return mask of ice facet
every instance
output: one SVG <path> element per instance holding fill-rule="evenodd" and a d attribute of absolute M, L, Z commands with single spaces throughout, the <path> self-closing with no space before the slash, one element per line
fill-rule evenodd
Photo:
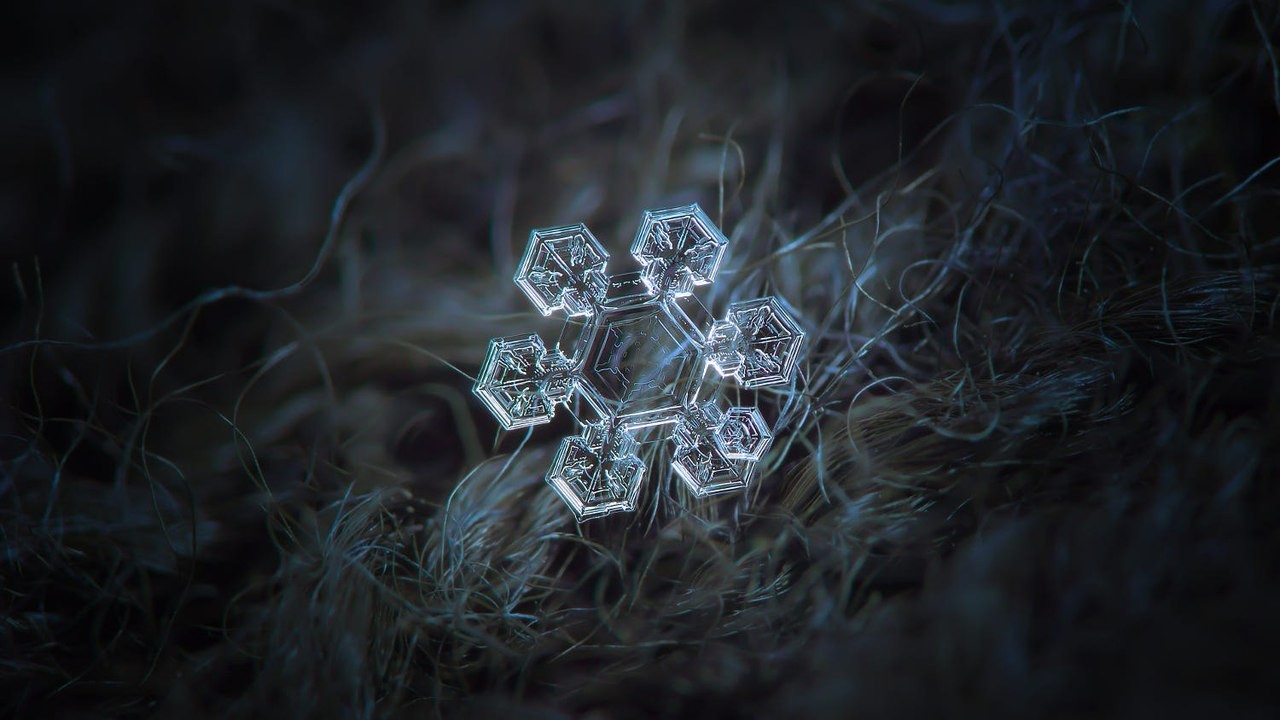
<path fill-rule="evenodd" d="M 643 266 L 643 279 L 651 295 L 659 296 L 670 294 L 676 298 L 690 295 L 694 286 L 713 282 L 726 248 L 728 240 L 697 204 L 687 206 L 646 212 L 631 248 L 632 254 Z"/>
<path fill-rule="evenodd" d="M 556 405 L 567 402 L 576 380 L 569 360 L 557 350 L 548 353 L 540 337 L 535 334 L 491 339 L 474 388 L 476 395 L 480 397 L 507 430 L 548 422 L 553 417 Z"/>
<path fill-rule="evenodd" d="M 604 297 L 608 287 L 608 279 L 604 272 L 608 254 L 584 224 L 534 230 L 514 279 L 517 284 L 535 304 L 544 316 L 562 308 L 569 316 L 591 316 Z"/>
<path fill-rule="evenodd" d="M 699 399 L 709 365 L 747 389 L 791 381 L 804 335 L 780 302 L 771 297 L 731 304 L 724 319 L 714 322 L 705 333 L 680 304 L 695 288 L 713 281 L 729 241 L 696 204 L 646 212 L 631 249 L 640 270 L 605 275 L 606 252 L 583 224 L 534 230 L 514 280 L 545 316 L 562 309 L 569 316 L 587 318 L 565 325 L 577 334 L 572 357 L 565 357 L 558 346 L 548 349 L 536 334 L 492 340 L 473 389 L 507 430 L 550 421 L 558 404 L 568 404 L 576 392 L 593 418 L 582 422 L 582 434 L 563 440 L 545 479 L 581 521 L 634 509 L 647 469 L 637 453 L 641 443 L 663 439 L 647 428 L 666 426 L 672 444 L 671 469 L 699 497 L 745 488 L 773 438 L 770 427 L 756 408 L 743 406 L 720 410 L 714 401 Z"/>
<path fill-rule="evenodd" d="M 772 437 L 772 433 L 757 408 L 751 407 L 732 407 L 726 411 L 715 429 L 715 435 L 727 458 L 735 459 L 759 460 L 765 452 Z"/>
<path fill-rule="evenodd" d="M 592 423 L 585 426 L 582 435 L 564 439 L 546 477 L 547 481 L 573 511 L 579 522 L 615 512 L 634 510 L 639 491 L 645 472 L 645 466 L 636 454 L 637 442 L 628 431 L 618 426 L 604 423 Z"/>
<path fill-rule="evenodd" d="M 736 377 L 743 387 L 750 389 L 787 383 L 792 379 L 804 334 L 788 313 L 784 310 L 775 297 L 770 296 L 731 304 L 725 319 L 715 322 L 707 337 L 708 360 L 723 375 Z"/>
<path fill-rule="evenodd" d="M 604 310 L 584 334 L 580 355 L 584 380 L 584 395 L 601 415 L 614 418 L 633 428 L 674 421 L 696 394 L 702 380 L 702 337 L 699 330 L 678 306 L 660 299 L 647 301 Z"/>

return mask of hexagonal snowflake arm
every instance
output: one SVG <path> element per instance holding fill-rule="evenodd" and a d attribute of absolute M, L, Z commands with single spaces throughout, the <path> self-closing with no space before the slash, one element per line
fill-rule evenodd
<path fill-rule="evenodd" d="M 675 446 L 672 457 L 672 467 L 677 475 L 696 496 L 703 497 L 741 489 L 747 485 L 753 461 L 736 460 L 728 455 L 719 439 L 717 431 L 725 416 L 709 401 L 692 410 L 676 424 L 672 437 Z"/>
<path fill-rule="evenodd" d="M 570 316 L 578 317 L 594 315 L 604 298 L 608 288 L 608 279 L 604 271 L 608 254 L 584 224 L 580 224 L 533 230 L 514 280 L 545 316 L 562 309 Z"/>
<path fill-rule="evenodd" d="M 708 361 L 723 376 L 736 378 L 743 387 L 750 389 L 788 383 L 794 375 L 804 334 L 795 321 L 782 307 L 775 297 L 768 297 L 734 303 L 729 306 L 725 319 L 715 322 L 707 336 Z"/>
<path fill-rule="evenodd" d="M 650 295 L 659 296 L 669 294 L 675 297 L 684 297 L 692 293 L 693 287 L 713 282 L 728 243 L 727 238 L 696 203 L 691 205 L 646 212 L 631 248 L 632 254 L 643 266 L 642 277 Z"/>
<path fill-rule="evenodd" d="M 728 459 L 757 461 L 765 454 L 772 439 L 772 432 L 757 408 L 751 407 L 732 407 L 723 413 L 713 432 L 721 449 Z"/>
<path fill-rule="evenodd" d="M 569 360 L 557 349 L 549 352 L 538 335 L 531 334 L 491 340 L 473 390 L 507 430 L 549 422 L 554 415 L 556 406 L 567 402 L 577 383 L 577 377 Z"/>
<path fill-rule="evenodd" d="M 646 468 L 636 453 L 637 442 L 630 432 L 617 425 L 602 423 L 587 424 L 581 435 L 563 440 L 546 477 L 547 482 L 571 509 L 579 522 L 618 512 L 634 511 Z"/>

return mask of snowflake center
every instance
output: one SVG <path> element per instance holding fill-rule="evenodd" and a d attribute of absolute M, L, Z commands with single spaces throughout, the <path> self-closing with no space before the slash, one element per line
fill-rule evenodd
<path fill-rule="evenodd" d="M 586 332 L 582 341 L 583 374 L 586 380 L 585 396 L 600 415 L 624 420 L 632 428 L 673 422 L 679 416 L 676 412 L 687 403 L 698 390 L 705 362 L 702 357 L 700 332 L 680 308 L 669 302 L 651 300 L 622 307 L 606 309 Z"/>

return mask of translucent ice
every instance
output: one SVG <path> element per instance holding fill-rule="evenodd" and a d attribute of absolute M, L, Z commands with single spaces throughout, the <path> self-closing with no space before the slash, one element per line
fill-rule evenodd
<path fill-rule="evenodd" d="M 696 205 L 646 212 L 632 246 L 632 254 L 643 267 L 642 276 L 650 294 L 683 297 L 691 294 L 693 285 L 704 285 L 713 282 L 726 248 L 728 240 L 701 209 Z"/>
<path fill-rule="evenodd" d="M 804 334 L 773 296 L 730 304 L 726 318 L 713 324 L 707 339 L 707 348 L 710 362 L 724 375 L 731 375 L 739 380 L 743 387 L 754 388 L 786 383 L 793 373 Z"/>
<path fill-rule="evenodd" d="M 641 269 L 608 276 L 605 271 L 608 254 L 584 224 L 534 230 L 514 280 L 545 316 L 563 310 L 580 330 L 568 357 L 557 347 L 550 349 L 534 334 L 492 340 L 473 390 L 507 430 L 551 421 L 558 405 L 568 405 L 575 392 L 595 417 L 584 422 L 580 434 L 563 440 L 546 479 L 581 521 L 634 508 L 647 470 L 638 453 L 637 431 L 662 426 L 669 429 L 672 469 L 697 497 L 745 488 L 772 438 L 772 431 L 758 409 L 750 407 L 719 408 L 714 401 L 699 399 L 710 367 L 748 389 L 790 383 L 795 374 L 804 332 L 774 296 L 730 304 L 725 316 L 704 332 L 682 304 L 696 287 L 714 282 L 729 241 L 697 204 L 646 212 L 630 249 Z"/>
<path fill-rule="evenodd" d="M 604 297 L 608 282 L 604 270 L 608 254 L 584 224 L 537 230 L 531 233 L 528 247 L 515 277 L 516 283 L 530 298 L 545 316 L 563 308 L 569 316 L 591 315 Z"/>
<path fill-rule="evenodd" d="M 554 415 L 556 405 L 566 403 L 577 378 L 569 360 L 558 350 L 548 353 L 541 339 L 535 334 L 496 339 L 491 341 L 474 388 L 475 392 L 507 429 L 511 429 L 548 422 Z"/>
<path fill-rule="evenodd" d="M 633 511 L 646 468 L 635 453 L 637 444 L 627 429 L 614 423 L 591 423 L 586 425 L 581 436 L 567 438 L 563 441 L 547 475 L 547 481 L 573 511 L 580 521 L 619 511 Z"/>

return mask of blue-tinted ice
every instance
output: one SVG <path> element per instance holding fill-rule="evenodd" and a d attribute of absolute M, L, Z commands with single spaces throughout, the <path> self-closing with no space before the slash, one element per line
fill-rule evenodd
<path fill-rule="evenodd" d="M 704 331 L 683 306 L 696 287 L 714 282 L 729 241 L 697 204 L 646 212 L 630 249 L 641 269 L 609 276 L 606 272 L 607 252 L 584 224 L 534 230 L 514 280 L 544 316 L 563 311 L 581 330 L 568 356 L 558 347 L 549 348 L 535 333 L 492 340 L 473 389 L 506 430 L 546 423 L 577 394 L 595 417 L 584 421 L 580 435 L 563 440 L 546 479 L 581 521 L 621 511 L 633 511 L 647 470 L 637 453 L 639 431 L 664 426 L 672 444 L 672 469 L 698 497 L 745 488 L 772 440 L 772 430 L 754 407 L 719 408 L 713 400 L 699 399 L 709 367 L 747 390 L 791 383 L 805 334 L 774 296 L 732 303 L 724 316 Z"/>

